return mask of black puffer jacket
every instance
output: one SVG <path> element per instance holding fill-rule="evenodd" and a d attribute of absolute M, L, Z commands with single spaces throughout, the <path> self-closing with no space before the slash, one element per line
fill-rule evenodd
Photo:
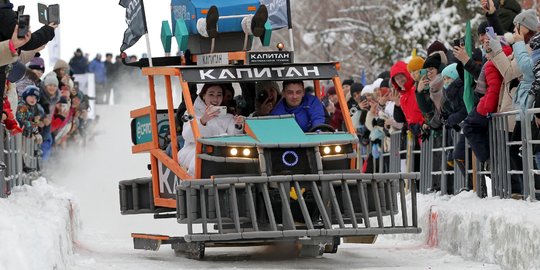
<path fill-rule="evenodd" d="M 459 125 L 467 116 L 467 112 L 466 107 L 463 100 L 464 86 L 463 81 L 459 78 L 453 81 L 444 92 L 445 101 L 442 110 L 443 118 L 446 120 L 447 126 L 459 130 Z"/>
<path fill-rule="evenodd" d="M 516 16 L 522 11 L 522 9 L 519 3 L 515 0 L 500 0 L 500 7 L 497 11 L 498 16 L 503 29 L 506 32 L 513 32 L 514 26 L 513 21 Z"/>

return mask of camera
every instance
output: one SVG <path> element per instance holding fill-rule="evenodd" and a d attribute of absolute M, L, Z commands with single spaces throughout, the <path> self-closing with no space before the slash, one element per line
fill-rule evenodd
<path fill-rule="evenodd" d="M 355 106 L 350 108 L 350 113 L 351 117 L 357 113 L 358 113 L 359 110 L 358 107 Z"/>
<path fill-rule="evenodd" d="M 262 92 L 258 94 L 257 99 L 258 102 L 262 104 L 263 103 L 269 98 L 267 97 L 269 97 L 267 92 L 266 91 L 262 91 Z"/>
<path fill-rule="evenodd" d="M 181 118 L 182 122 L 186 123 L 191 121 L 195 118 L 192 115 L 188 114 L 184 114 Z"/>

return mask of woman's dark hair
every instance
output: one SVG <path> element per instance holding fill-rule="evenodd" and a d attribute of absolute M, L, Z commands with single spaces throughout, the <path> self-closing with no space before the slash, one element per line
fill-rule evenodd
<path fill-rule="evenodd" d="M 204 96 L 210 87 L 217 86 L 221 88 L 223 93 L 224 90 L 224 86 L 220 84 L 216 84 L 208 83 L 209 84 L 205 84 L 199 94 L 199 97 L 203 100 L 204 100 Z"/>

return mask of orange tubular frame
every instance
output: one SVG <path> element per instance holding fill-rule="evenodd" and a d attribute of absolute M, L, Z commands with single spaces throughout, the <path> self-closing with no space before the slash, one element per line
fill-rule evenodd
<path fill-rule="evenodd" d="M 350 116 L 349 111 L 348 105 L 342 88 L 342 84 L 340 78 L 336 76 L 336 77 L 332 78 L 333 83 L 336 90 L 336 91 L 341 109 L 342 115 L 345 122 L 345 124 L 347 131 L 355 136 L 356 136 L 356 131 L 352 122 L 352 120 Z M 354 158 L 352 159 L 351 160 L 351 168 L 355 168 L 356 166 L 356 159 Z M 355 145 L 353 145 L 353 149 L 358 150 L 358 147 Z"/>

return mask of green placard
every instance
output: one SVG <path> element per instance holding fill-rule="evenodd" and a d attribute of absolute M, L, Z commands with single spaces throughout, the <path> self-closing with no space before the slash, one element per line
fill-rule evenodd
<path fill-rule="evenodd" d="M 134 143 L 137 144 L 141 144 L 149 142 L 153 141 L 152 140 L 152 130 L 151 126 L 150 115 L 146 115 L 141 117 L 133 119 L 132 126 L 132 138 Z"/>
<path fill-rule="evenodd" d="M 161 39 L 162 43 L 165 53 L 170 53 L 171 51 L 171 45 L 172 37 L 173 35 L 168 21 L 162 21 L 161 35 Z"/>
<path fill-rule="evenodd" d="M 175 31 L 174 35 L 176 39 L 178 47 L 180 51 L 184 51 L 186 50 L 188 46 L 188 42 L 189 34 L 185 21 L 181 19 L 177 19 L 179 20 L 176 20 Z"/>

